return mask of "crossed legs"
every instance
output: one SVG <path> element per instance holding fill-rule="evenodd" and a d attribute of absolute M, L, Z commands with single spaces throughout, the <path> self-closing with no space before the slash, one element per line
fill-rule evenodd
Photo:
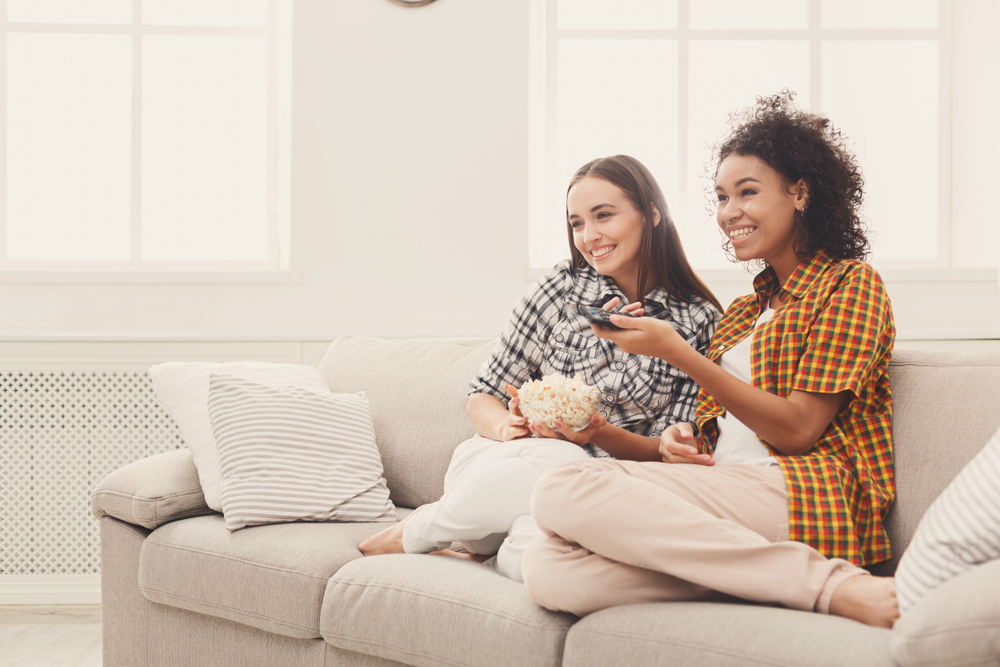
<path fill-rule="evenodd" d="M 787 496 L 781 469 L 746 465 L 708 466 L 592 460 L 563 465 L 540 478 L 532 502 L 532 513 L 545 536 L 528 547 L 521 569 L 530 594 L 544 607 L 582 615 L 611 606 L 654 601 L 708 599 L 724 595 L 805 610 L 837 613 L 875 624 L 885 624 L 884 614 L 890 615 L 894 594 L 874 620 L 845 612 L 844 595 L 834 598 L 840 584 L 866 572 L 846 561 L 826 558 L 805 544 L 787 540 Z M 891 581 L 866 576 L 845 586 L 842 592 L 866 592 L 871 599 L 887 600 Z M 872 604 L 860 605 L 870 611 Z"/>
<path fill-rule="evenodd" d="M 540 534 L 530 516 L 529 503 L 533 487 L 543 473 L 563 463 L 590 458 L 585 451 L 576 445 L 560 440 L 529 438 L 501 443 L 478 436 L 459 445 L 453 455 L 445 481 L 445 491 L 440 500 L 423 506 L 404 520 L 361 543 L 358 547 L 367 555 L 386 553 L 429 553 L 444 549 L 454 542 L 461 542 L 471 553 L 488 556 L 500 551 L 498 569 L 508 576 L 519 578 L 521 556 L 527 543 Z M 507 537 L 516 520 L 517 528 L 512 536 Z"/>

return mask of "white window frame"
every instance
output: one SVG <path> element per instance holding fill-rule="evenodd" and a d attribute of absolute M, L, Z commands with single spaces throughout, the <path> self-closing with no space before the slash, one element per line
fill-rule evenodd
<path fill-rule="evenodd" d="M 0 144 L 0 261 L 0 282 L 16 283 L 85 282 L 108 283 L 127 282 L 152 283 L 253 282 L 299 282 L 302 273 L 290 269 L 290 250 L 291 46 L 292 29 L 291 0 L 268 0 L 268 25 L 264 27 L 237 27 L 146 25 L 142 22 L 143 0 L 132 0 L 132 20 L 130 24 L 36 23 L 11 22 L 7 20 L 7 0 L 0 0 Z M 268 38 L 268 143 L 267 210 L 268 227 L 267 260 L 258 262 L 220 261 L 177 261 L 145 260 L 141 258 L 142 238 L 142 38 L 146 35 L 264 36 Z M 6 142 L 7 124 L 7 35 L 11 33 L 127 34 L 132 36 L 131 258 L 127 260 L 27 260 L 9 259 L 6 252 L 7 178 Z"/>
<path fill-rule="evenodd" d="M 933 29 L 821 29 L 821 1 L 808 1 L 808 28 L 772 30 L 696 30 L 689 27 L 691 0 L 678 0 L 678 29 L 594 30 L 562 29 L 558 28 L 558 0 L 532 0 L 529 60 L 529 244 L 536 244 L 544 225 L 553 223 L 546 217 L 553 197 L 563 197 L 565 183 L 556 182 L 557 87 L 546 83 L 556 80 L 558 69 L 558 42 L 564 39 L 653 39 L 676 40 L 678 45 L 678 162 L 680 210 L 685 210 L 688 180 L 696 175 L 688 164 L 688 51 L 691 40 L 733 40 L 808 41 L 810 48 L 810 92 L 808 100 L 799 100 L 812 111 L 822 110 L 822 42 L 827 41 L 906 41 L 917 40 L 938 42 L 938 153 L 937 250 L 934 259 L 912 260 L 875 260 L 879 269 L 899 273 L 906 272 L 949 269 L 951 253 L 950 240 L 951 201 L 951 73 L 952 51 L 952 0 L 938 0 L 938 27 Z M 746 273 L 736 265 L 731 269 L 707 269 L 695 267 L 704 278 L 724 280 Z M 540 262 L 540 252 L 529 247 L 528 279 L 534 279 L 545 274 L 549 269 Z M 760 91 L 767 95 L 777 91 Z"/>

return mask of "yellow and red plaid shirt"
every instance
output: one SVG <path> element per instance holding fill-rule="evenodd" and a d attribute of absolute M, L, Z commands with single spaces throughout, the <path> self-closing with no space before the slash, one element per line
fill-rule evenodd
<path fill-rule="evenodd" d="M 706 356 L 714 361 L 749 335 L 774 291 L 782 290 L 784 301 L 772 318 L 758 328 L 751 349 L 752 385 L 786 398 L 792 390 L 832 394 L 848 390 L 852 394 L 810 451 L 803 455 L 784 455 L 767 445 L 784 472 L 789 495 L 789 538 L 809 544 L 828 557 L 841 557 L 862 566 L 888 559 L 892 553 L 882 521 L 894 497 L 891 424 L 892 403 L 888 372 L 895 334 L 890 303 L 879 274 L 864 262 L 831 259 L 822 251 L 798 266 L 782 289 L 773 270 L 768 268 L 754 279 L 755 294 L 737 298 L 722 317 Z M 710 394 L 700 391 L 696 418 L 705 452 L 713 452 L 718 439 L 717 417 L 726 411 Z"/>

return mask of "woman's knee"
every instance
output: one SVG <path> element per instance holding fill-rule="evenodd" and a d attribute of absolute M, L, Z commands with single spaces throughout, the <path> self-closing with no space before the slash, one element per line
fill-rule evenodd
<path fill-rule="evenodd" d="M 573 443 L 554 439 L 532 439 L 522 454 L 522 460 L 536 468 L 540 474 L 557 466 L 565 463 L 582 460 L 587 460 L 591 458 L 583 448 Z"/>
<path fill-rule="evenodd" d="M 557 522 L 569 520 L 577 516 L 581 498 L 588 494 L 593 484 L 600 484 L 599 479 L 611 469 L 610 462 L 588 457 L 586 460 L 572 461 L 555 467 L 544 473 L 534 486 L 530 506 L 532 515 L 539 526 L 551 532 L 559 533 Z"/>

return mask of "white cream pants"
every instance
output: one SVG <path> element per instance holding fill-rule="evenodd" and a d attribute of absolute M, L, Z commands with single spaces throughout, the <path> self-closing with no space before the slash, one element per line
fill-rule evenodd
<path fill-rule="evenodd" d="M 536 482 L 543 473 L 563 463 L 591 458 L 580 446 L 555 439 L 525 438 L 504 443 L 477 436 L 456 447 L 445 478 L 444 494 L 439 501 L 424 506 L 405 523 L 402 544 L 406 553 L 426 553 L 446 548 L 453 542 L 460 542 L 472 553 L 489 556 L 497 554 L 496 567 L 502 575 L 521 582 L 521 560 L 527 546 L 542 533 L 530 515 L 530 498 Z"/>

